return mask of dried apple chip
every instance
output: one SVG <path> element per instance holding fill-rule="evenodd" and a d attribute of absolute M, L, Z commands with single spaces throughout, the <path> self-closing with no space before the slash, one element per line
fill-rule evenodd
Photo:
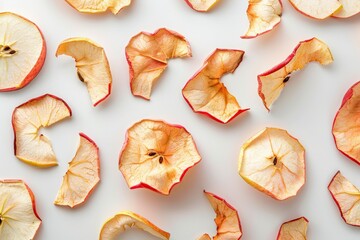
<path fill-rule="evenodd" d="M 169 233 L 162 230 L 156 226 L 146 219 L 139 215 L 129 211 L 124 211 L 117 214 L 113 217 L 106 221 L 101 230 L 99 240 L 112 240 L 116 238 L 120 234 L 124 232 L 129 228 L 137 228 L 147 232 L 156 237 L 163 240 L 167 240 L 171 237 Z"/>
<path fill-rule="evenodd" d="M 196 239 L 198 240 L 211 240 L 211 237 L 207 234 L 202 235 L 200 238 Z"/>
<path fill-rule="evenodd" d="M 247 183 L 264 193 L 277 200 L 283 200 L 296 195 L 299 190 L 305 183 L 305 150 L 299 141 L 290 135 L 286 130 L 275 128 L 267 128 L 250 139 L 241 147 L 239 159 L 239 174 Z"/>
<path fill-rule="evenodd" d="M 182 91 L 184 97 L 194 112 L 204 114 L 221 123 L 227 123 L 243 112 L 250 109 L 241 109 L 235 97 L 230 94 L 222 82 L 220 82 L 220 78 L 225 74 L 234 72 L 242 60 L 245 51 L 238 50 L 222 49 L 216 49 L 208 58 L 201 69 L 188 81 Z"/>
<path fill-rule="evenodd" d="M 360 93 L 360 82 L 357 82 L 347 91 L 343 99 L 341 106 L 336 115 L 334 119 L 332 131 L 336 145 L 337 149 L 352 160 L 358 164 L 360 164 L 360 150 L 358 147 L 360 143 L 358 136 L 360 132 L 360 127 L 358 123 L 359 115 Z"/>
<path fill-rule="evenodd" d="M 48 127 L 71 116 L 71 110 L 67 104 L 61 99 L 55 96 L 48 94 L 46 94 L 39 97 L 32 99 L 21 105 L 15 108 L 12 117 L 12 124 L 14 132 L 14 148 L 15 156 L 20 160 L 31 165 L 39 167 L 49 167 L 58 165 L 50 140 L 42 134 L 38 134 L 41 127 Z"/>
<path fill-rule="evenodd" d="M 80 142 L 78 148 L 74 157 L 70 163 L 67 171 L 63 178 L 62 184 L 56 198 L 54 204 L 62 206 L 68 206 L 72 208 L 84 203 L 100 180 L 100 167 L 99 150 L 95 142 L 83 133 L 80 133 Z"/>
<path fill-rule="evenodd" d="M 317 19 L 324 19 L 330 16 L 340 9 L 341 9 L 342 5 L 341 4 L 338 0 L 305 0 L 307 1 L 299 0 L 289 0 L 295 9 L 306 16 Z"/>
<path fill-rule="evenodd" d="M 142 32 L 133 37 L 132 37 L 125 50 L 129 67 L 130 83 L 131 90 L 133 95 L 141 97 L 148 100 L 150 99 L 152 88 L 166 68 L 168 59 L 175 58 L 180 58 L 191 57 L 191 49 L 189 44 L 183 36 L 173 31 L 163 28 L 162 28 L 153 33 L 153 34 Z"/>
<path fill-rule="evenodd" d="M 302 41 L 297 45 L 293 52 L 289 55 L 287 59 L 268 71 L 259 75 L 258 76 L 258 93 L 261 98 L 263 102 L 265 107 L 270 111 L 271 105 L 277 100 L 286 84 L 289 80 L 293 72 L 300 70 L 305 67 L 308 63 L 315 61 L 323 65 L 327 65 L 333 62 L 333 58 L 329 48 L 325 43 L 316 38 L 313 38 L 308 40 Z"/>
<path fill-rule="evenodd" d="M 342 217 L 347 224 L 360 227 L 360 192 L 358 188 L 357 188 L 338 171 L 333 178 L 329 184 L 328 188 L 335 202 L 338 207 Z"/>
<path fill-rule="evenodd" d="M 143 120 L 136 123 L 127 130 L 126 139 L 121 152 L 119 162 L 119 168 L 123 175 L 130 189 L 140 188 L 144 187 L 163 194 L 168 195 L 173 187 L 181 181 L 187 171 L 196 164 L 200 162 L 201 158 L 196 148 L 195 142 L 189 132 L 183 126 L 169 124 L 162 121 L 147 120 Z"/>
<path fill-rule="evenodd" d="M 61 42 L 57 49 L 56 56 L 65 54 L 74 58 L 76 63 L 77 73 L 80 80 L 86 84 L 93 106 L 97 106 L 101 102 L 107 98 L 111 94 L 112 78 L 111 73 L 107 57 L 103 48 L 91 40 L 86 38 L 70 38 Z"/>
<path fill-rule="evenodd" d="M 360 11 L 360 1 L 358 0 L 337 0 L 341 3 L 342 7 L 334 13 L 332 15 L 333 17 L 340 18 L 348 18 L 353 16 L 359 13 Z"/>
<path fill-rule="evenodd" d="M 33 239 L 42 222 L 36 211 L 35 198 L 30 188 L 21 180 L 4 180 L 0 182 L 0 239 L 7 240 L 23 240 Z"/>
<path fill-rule="evenodd" d="M 219 0 L 185 0 L 188 5 L 193 9 L 199 12 L 206 12 L 210 10 Z"/>
<path fill-rule="evenodd" d="M 249 20 L 250 25 L 247 33 L 240 38 L 254 38 L 270 31 L 279 24 L 281 20 L 282 10 L 282 4 L 280 0 L 249 0 L 247 11 L 247 15 Z"/>
<path fill-rule="evenodd" d="M 113 14 L 117 14 L 120 10 L 130 5 L 131 4 L 131 0 L 66 0 L 66 2 L 79 12 L 86 13 L 102 13 L 107 11 L 108 10 L 112 12 Z"/>
<path fill-rule="evenodd" d="M 305 217 L 301 217 L 296 219 L 283 223 L 280 228 L 277 238 L 277 240 L 305 240 L 308 238 L 306 237 L 307 231 L 308 221 Z"/>

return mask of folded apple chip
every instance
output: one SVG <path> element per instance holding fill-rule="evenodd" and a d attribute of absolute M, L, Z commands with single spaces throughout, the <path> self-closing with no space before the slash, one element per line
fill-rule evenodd
<path fill-rule="evenodd" d="M 113 14 L 117 14 L 120 10 L 130 5 L 131 4 L 131 0 L 67 0 L 65 1 L 78 11 L 84 13 L 102 13 L 107 11 L 108 10 L 112 12 Z"/>
<path fill-rule="evenodd" d="M 328 188 L 332 196 L 340 211 L 342 217 L 347 224 L 360 227 L 360 190 L 356 187 L 348 180 L 342 175 L 340 171 L 338 171 L 333 178 L 329 184 Z"/>
<path fill-rule="evenodd" d="M 126 139 L 121 152 L 119 162 L 119 168 L 123 175 L 129 187 L 133 189 L 144 187 L 163 194 L 168 195 L 173 187 L 175 185 L 181 181 L 187 171 L 192 167 L 200 162 L 201 158 L 196 148 L 195 142 L 189 132 L 182 126 L 169 124 L 162 121 L 147 120 L 143 120 L 136 123 L 127 130 Z"/>
<path fill-rule="evenodd" d="M 63 178 L 62 184 L 56 198 L 54 204 L 62 206 L 68 206 L 72 208 L 84 203 L 95 187 L 99 183 L 100 179 L 100 167 L 99 150 L 96 144 L 89 137 L 82 133 L 80 133 L 80 142 L 78 148 L 74 157 L 70 163 L 67 171 Z"/>
<path fill-rule="evenodd" d="M 348 18 L 353 16 L 359 13 L 360 11 L 360 1 L 358 0 L 337 0 L 341 3 L 342 7 L 334 13 L 332 15 L 333 17 L 342 18 Z"/>
<path fill-rule="evenodd" d="M 347 91 L 343 99 L 341 106 L 336 115 L 333 124 L 332 132 L 333 134 L 337 149 L 352 160 L 358 164 L 360 164 L 360 150 L 358 147 L 360 143 L 360 139 L 358 138 L 360 131 L 360 127 L 358 121 L 360 115 L 359 111 L 360 97 L 360 82 L 357 82 Z"/>
<path fill-rule="evenodd" d="M 301 217 L 296 219 L 283 223 L 280 228 L 277 238 L 277 240 L 305 240 L 307 239 L 306 235 L 307 233 L 308 221 L 305 217 Z"/>
<path fill-rule="evenodd" d="M 202 235 L 200 238 L 196 239 L 198 240 L 211 240 L 211 237 L 207 234 Z"/>
<path fill-rule="evenodd" d="M 112 77 L 107 57 L 103 48 L 89 39 L 85 38 L 69 38 L 60 43 L 57 50 L 56 55 L 57 56 L 65 54 L 74 58 L 76 63 L 77 73 L 80 80 L 86 84 L 93 106 L 96 106 L 110 95 L 111 91 L 112 81 Z"/>
<path fill-rule="evenodd" d="M 296 195 L 299 190 L 305 183 L 305 150 L 299 141 L 290 135 L 286 130 L 274 128 L 267 128 L 251 138 L 241 147 L 239 159 L 239 174 L 247 183 L 264 193 L 277 200 L 283 200 Z"/>
<path fill-rule="evenodd" d="M 42 222 L 36 211 L 35 198 L 29 187 L 21 180 L 2 180 L 0 183 L 0 239 L 9 240 L 33 239 Z"/>
<path fill-rule="evenodd" d="M 124 232 L 129 228 L 136 228 L 145 231 L 158 238 L 163 240 L 167 240 L 171 237 L 169 233 L 162 230 L 146 219 L 139 215 L 135 213 L 128 211 L 124 211 L 117 214 L 113 217 L 106 221 L 101 230 L 99 240 L 111 240 L 115 239 L 120 234 Z"/>
<path fill-rule="evenodd" d="M 280 0 L 249 0 L 247 11 L 247 15 L 249 20 L 250 25 L 246 34 L 240 38 L 253 38 L 270 31 L 279 24 L 281 20 L 282 10 L 282 4 Z"/>
<path fill-rule="evenodd" d="M 289 80 L 293 72 L 300 70 L 305 67 L 308 63 L 316 61 L 323 65 L 329 64 L 333 62 L 333 58 L 329 48 L 325 43 L 316 38 L 313 38 L 308 40 L 302 41 L 297 45 L 293 52 L 289 55 L 287 59 L 268 71 L 259 75 L 258 76 L 258 93 L 262 100 L 265 106 L 269 111 L 272 104 L 277 100 L 286 84 Z"/>
<path fill-rule="evenodd" d="M 49 94 L 45 94 L 36 98 L 32 99 L 21 105 L 15 108 L 12 117 L 12 124 L 14 132 L 14 148 L 15 156 L 26 163 L 39 167 L 49 167 L 58 165 L 50 140 L 42 134 L 38 134 L 41 127 L 48 127 L 71 116 L 71 110 L 67 104 L 61 99 L 55 96 Z"/>
<path fill-rule="evenodd" d="M 223 123 L 227 123 L 229 122 L 241 113 L 249 109 L 241 109 L 235 97 L 230 94 L 220 79 L 225 74 L 234 72 L 242 60 L 245 51 L 226 49 L 216 49 L 208 58 L 201 69 L 189 80 L 183 89 L 182 92 L 185 99 L 193 110 L 195 112 L 207 115 L 217 121 Z"/>
<path fill-rule="evenodd" d="M 219 0 L 185 0 L 188 5 L 193 9 L 199 12 L 206 12 L 210 10 Z"/>
<path fill-rule="evenodd" d="M 333 14 L 342 7 L 341 3 L 337 0 L 305 0 L 307 1 L 301 0 L 289 0 L 295 9 L 306 16 L 317 19 L 324 19 L 332 15 Z"/>

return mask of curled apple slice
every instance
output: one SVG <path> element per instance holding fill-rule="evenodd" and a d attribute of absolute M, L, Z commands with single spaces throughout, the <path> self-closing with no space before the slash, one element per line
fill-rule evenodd
<path fill-rule="evenodd" d="M 70 163 L 67 171 L 63 178 L 63 181 L 54 203 L 57 205 L 68 206 L 72 208 L 80 204 L 84 203 L 93 190 L 100 180 L 100 167 L 99 150 L 96 144 L 89 137 L 82 133 L 80 133 L 80 142 L 76 153 L 74 157 Z"/>
<path fill-rule="evenodd" d="M 305 0 L 307 1 L 299 0 L 289 0 L 290 2 L 296 10 L 305 15 L 312 18 L 319 19 L 324 19 L 332 15 L 333 14 L 342 7 L 341 3 L 337 0 Z"/>
<path fill-rule="evenodd" d="M 183 96 L 193 110 L 195 112 L 207 115 L 208 116 L 221 123 L 227 123 L 243 112 L 250 109 L 241 109 L 235 97 L 230 94 L 222 82 L 220 82 L 220 78 L 225 74 L 234 72 L 242 60 L 245 51 L 238 50 L 222 49 L 216 49 L 208 58 L 201 69 L 190 79 L 182 90 Z"/>
<path fill-rule="evenodd" d="M 39 167 L 49 167 L 58 165 L 55 154 L 53 151 L 50 140 L 42 134 L 38 134 L 41 127 L 48 127 L 71 116 L 71 110 L 67 104 L 61 99 L 55 96 L 49 94 L 45 94 L 36 98 L 32 99 L 21 105 L 15 108 L 12 117 L 12 124 L 14 132 L 14 151 L 17 158 L 28 164 Z"/>
<path fill-rule="evenodd" d="M 198 240 L 211 240 L 211 237 L 207 234 L 202 235 L 200 238 L 196 239 Z"/>
<path fill-rule="evenodd" d="M 1 40 L 0 45 L 0 91 L 11 91 L 20 89 L 24 87 L 36 77 L 42 68 L 46 57 L 46 44 L 40 29 L 32 22 L 27 19 L 13 13 L 8 12 L 0 13 L 0 36 Z"/>
<path fill-rule="evenodd" d="M 201 12 L 206 12 L 210 10 L 219 0 L 185 0 L 188 5 L 193 9 L 196 11 Z"/>
<path fill-rule="evenodd" d="M 168 59 L 175 58 L 191 57 L 191 49 L 189 44 L 183 36 L 173 31 L 163 28 L 162 28 L 153 33 L 153 34 L 142 32 L 132 38 L 126 47 L 126 57 L 129 65 L 130 85 L 133 96 L 138 96 L 148 100 L 150 99 L 152 88 L 166 68 Z"/>
<path fill-rule="evenodd" d="M 96 106 L 110 95 L 111 91 L 112 78 L 110 69 L 107 57 L 103 48 L 89 39 L 85 38 L 71 38 L 65 40 L 61 42 L 57 49 L 56 56 L 65 54 L 74 58 L 76 63 L 77 73 L 80 80 L 86 84 L 93 106 Z"/>
<path fill-rule="evenodd" d="M 358 107 L 360 103 L 360 82 L 357 82 L 347 91 L 343 99 L 341 106 L 336 115 L 334 119 L 332 131 L 333 135 L 336 145 L 337 149 L 352 160 L 358 164 L 360 164 L 360 150 L 358 147 L 360 143 L 358 136 L 360 132 L 360 127 L 358 123 L 359 115 Z"/>
<path fill-rule="evenodd" d="M 333 178 L 329 184 L 328 188 L 334 200 L 338 207 L 342 217 L 347 224 L 360 227 L 360 192 L 358 188 L 357 188 L 338 171 Z"/>
<path fill-rule="evenodd" d="M 239 159 L 239 174 L 247 183 L 275 199 L 279 200 L 283 200 L 296 195 L 299 190 L 305 183 L 305 150 L 299 141 L 293 137 L 285 130 L 274 128 L 267 128 L 250 139 L 241 147 Z"/>
<path fill-rule="evenodd" d="M 101 230 L 99 240 L 112 240 L 116 238 L 120 234 L 124 232 L 129 228 L 137 228 L 147 232 L 156 237 L 163 240 L 167 240 L 171 237 L 169 233 L 162 230 L 156 226 L 146 219 L 139 215 L 129 211 L 124 211 L 117 214 L 113 217 L 106 221 Z"/>
<path fill-rule="evenodd" d="M 21 180 L 4 180 L 0 182 L 0 239 L 9 240 L 33 239 L 42 222 L 36 211 L 35 198 L 30 188 Z"/>
<path fill-rule="evenodd" d="M 356 0 L 337 0 L 341 3 L 342 7 L 333 14 L 332 15 L 333 17 L 340 18 L 348 18 L 353 16 L 359 13 L 360 11 L 360 1 Z"/>
<path fill-rule="evenodd" d="M 162 121 L 147 120 L 143 120 L 136 123 L 127 130 L 125 143 L 121 152 L 119 162 L 119 168 L 123 175 L 130 189 L 140 188 L 144 187 L 163 194 L 168 195 L 173 187 L 175 185 L 181 181 L 187 171 L 202 160 L 196 148 L 195 142 L 189 132 L 182 126 L 169 124 Z"/>
<path fill-rule="evenodd" d="M 132 0 L 81 0 L 66 0 L 66 2 L 79 12 L 86 13 L 102 13 L 107 11 L 108 10 L 112 12 L 113 14 L 117 14 L 120 10 L 130 5 Z"/>
<path fill-rule="evenodd" d="M 308 221 L 305 217 L 301 217 L 296 219 L 283 223 L 280 228 L 277 238 L 277 240 L 305 240 L 307 239 L 306 235 L 307 233 Z"/>
<path fill-rule="evenodd" d="M 247 11 L 247 15 L 249 20 L 250 25 L 247 33 L 240 38 L 253 38 L 270 31 L 279 24 L 281 20 L 282 10 L 282 5 L 281 0 L 249 0 Z"/>
<path fill-rule="evenodd" d="M 333 62 L 333 58 L 329 48 L 325 43 L 316 38 L 313 38 L 308 40 L 302 41 L 297 45 L 293 52 L 289 55 L 287 59 L 271 69 L 264 73 L 258 75 L 258 93 L 261 98 L 263 102 L 265 107 L 270 111 L 271 105 L 277 100 L 286 84 L 289 80 L 293 72 L 300 70 L 305 67 L 308 63 L 315 61 L 323 65 L 329 64 Z"/>

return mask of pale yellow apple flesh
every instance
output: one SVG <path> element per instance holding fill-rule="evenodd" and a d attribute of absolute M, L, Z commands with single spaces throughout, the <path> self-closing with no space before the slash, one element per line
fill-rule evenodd
<path fill-rule="evenodd" d="M 353 16 L 359 13 L 360 11 L 360 1 L 358 0 L 337 0 L 341 3 L 342 7 L 334 13 L 332 15 L 333 17 L 342 18 L 348 18 Z"/>
<path fill-rule="evenodd" d="M 190 7 L 195 10 L 201 12 L 206 12 L 210 10 L 219 0 L 185 0 Z"/>
<path fill-rule="evenodd" d="M 301 13 L 312 18 L 319 19 L 324 19 L 332 15 L 343 6 L 341 4 L 338 0 L 289 0 L 293 7 Z"/>
<path fill-rule="evenodd" d="M 307 239 L 306 234 L 307 236 L 308 221 L 305 217 L 301 217 L 301 218 L 296 219 L 283 223 L 280 228 L 278 235 L 277 240 L 305 240 Z"/>
<path fill-rule="evenodd" d="M 105 12 L 108 10 L 112 12 L 113 14 L 117 14 L 119 11 L 125 7 L 129 6 L 131 4 L 131 0 L 66 0 L 70 5 L 78 11 L 84 13 L 100 13 Z"/>

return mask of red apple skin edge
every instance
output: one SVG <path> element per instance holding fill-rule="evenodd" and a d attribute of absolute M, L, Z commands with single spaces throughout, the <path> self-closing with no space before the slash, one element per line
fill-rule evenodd
<path fill-rule="evenodd" d="M 111 82 L 108 86 L 108 93 L 101 99 L 94 104 L 92 105 L 95 107 L 100 103 L 104 101 L 111 93 L 112 85 L 112 84 Z"/>
<path fill-rule="evenodd" d="M 44 64 L 46 56 L 46 43 L 43 35 L 41 31 L 37 25 L 31 21 L 19 15 L 15 14 L 17 16 L 25 20 L 34 24 L 40 33 L 41 37 L 42 37 L 43 45 L 39 58 L 36 63 L 28 74 L 23 81 L 20 86 L 16 87 L 7 88 L 3 89 L 0 89 L 0 92 L 6 92 L 18 90 L 26 86 L 27 85 L 38 75 Z"/>
<path fill-rule="evenodd" d="M 306 217 L 302 216 L 302 217 L 297 218 L 283 223 L 281 226 L 285 225 L 284 224 L 296 221 L 302 218 L 308 223 L 309 223 L 308 219 Z M 280 235 L 281 227 L 280 228 L 276 239 L 279 240 Z"/>
<path fill-rule="evenodd" d="M 189 7 L 190 7 L 194 10 L 198 12 L 203 13 L 208 12 L 204 10 L 199 10 L 195 9 L 193 5 L 187 0 L 185 0 L 185 1 Z M 208 10 L 209 11 L 213 6 L 217 4 L 219 0 L 215 2 Z"/>
<path fill-rule="evenodd" d="M 200 163 L 202 159 L 200 155 L 200 160 L 196 163 L 190 166 L 184 171 L 179 180 L 179 181 L 174 183 L 170 188 L 169 193 L 165 194 L 152 187 L 147 184 L 142 182 L 136 185 L 131 187 L 127 184 L 130 189 L 146 188 L 158 193 L 168 196 L 171 192 L 174 187 L 181 182 L 187 171 L 195 166 L 199 163 Z M 186 128 L 180 125 L 176 124 L 171 124 L 161 120 L 151 120 L 157 122 L 162 122 L 169 125 L 170 126 L 184 129 L 186 133 L 187 133 L 193 138 L 191 134 L 188 132 Z M 126 131 L 125 141 L 122 147 L 122 149 L 120 153 L 119 158 L 120 159 L 123 152 L 127 145 L 129 140 L 128 131 Z M 194 140 L 194 145 L 197 152 L 198 152 L 198 149 L 196 144 Z M 124 178 L 125 178 L 124 174 L 120 171 L 122 174 Z M 119 164 L 120 166 L 120 162 L 119 160 Z"/>
<path fill-rule="evenodd" d="M 344 96 L 340 107 L 336 114 L 336 115 L 333 121 L 332 128 L 333 130 L 335 123 L 335 121 L 339 113 L 339 112 L 345 103 L 352 97 L 353 93 L 353 88 L 358 84 L 360 84 L 360 81 L 352 85 L 349 90 L 348 90 Z M 360 162 L 359 162 L 355 159 L 344 152 L 338 148 L 336 141 L 335 135 L 334 134 L 332 130 L 332 132 L 333 138 L 337 149 L 344 155 L 357 164 L 360 165 Z"/>
<path fill-rule="evenodd" d="M 45 94 L 38 97 L 31 99 L 15 108 L 12 115 L 12 125 L 14 136 L 14 153 L 16 156 L 16 134 L 15 129 L 14 114 L 16 110 L 17 109 L 28 103 L 36 100 L 43 97 L 48 96 L 52 97 L 63 102 L 69 111 L 70 115 L 69 117 L 73 116 L 72 115 L 72 111 L 68 104 L 62 99 L 58 97 L 51 94 Z"/>

